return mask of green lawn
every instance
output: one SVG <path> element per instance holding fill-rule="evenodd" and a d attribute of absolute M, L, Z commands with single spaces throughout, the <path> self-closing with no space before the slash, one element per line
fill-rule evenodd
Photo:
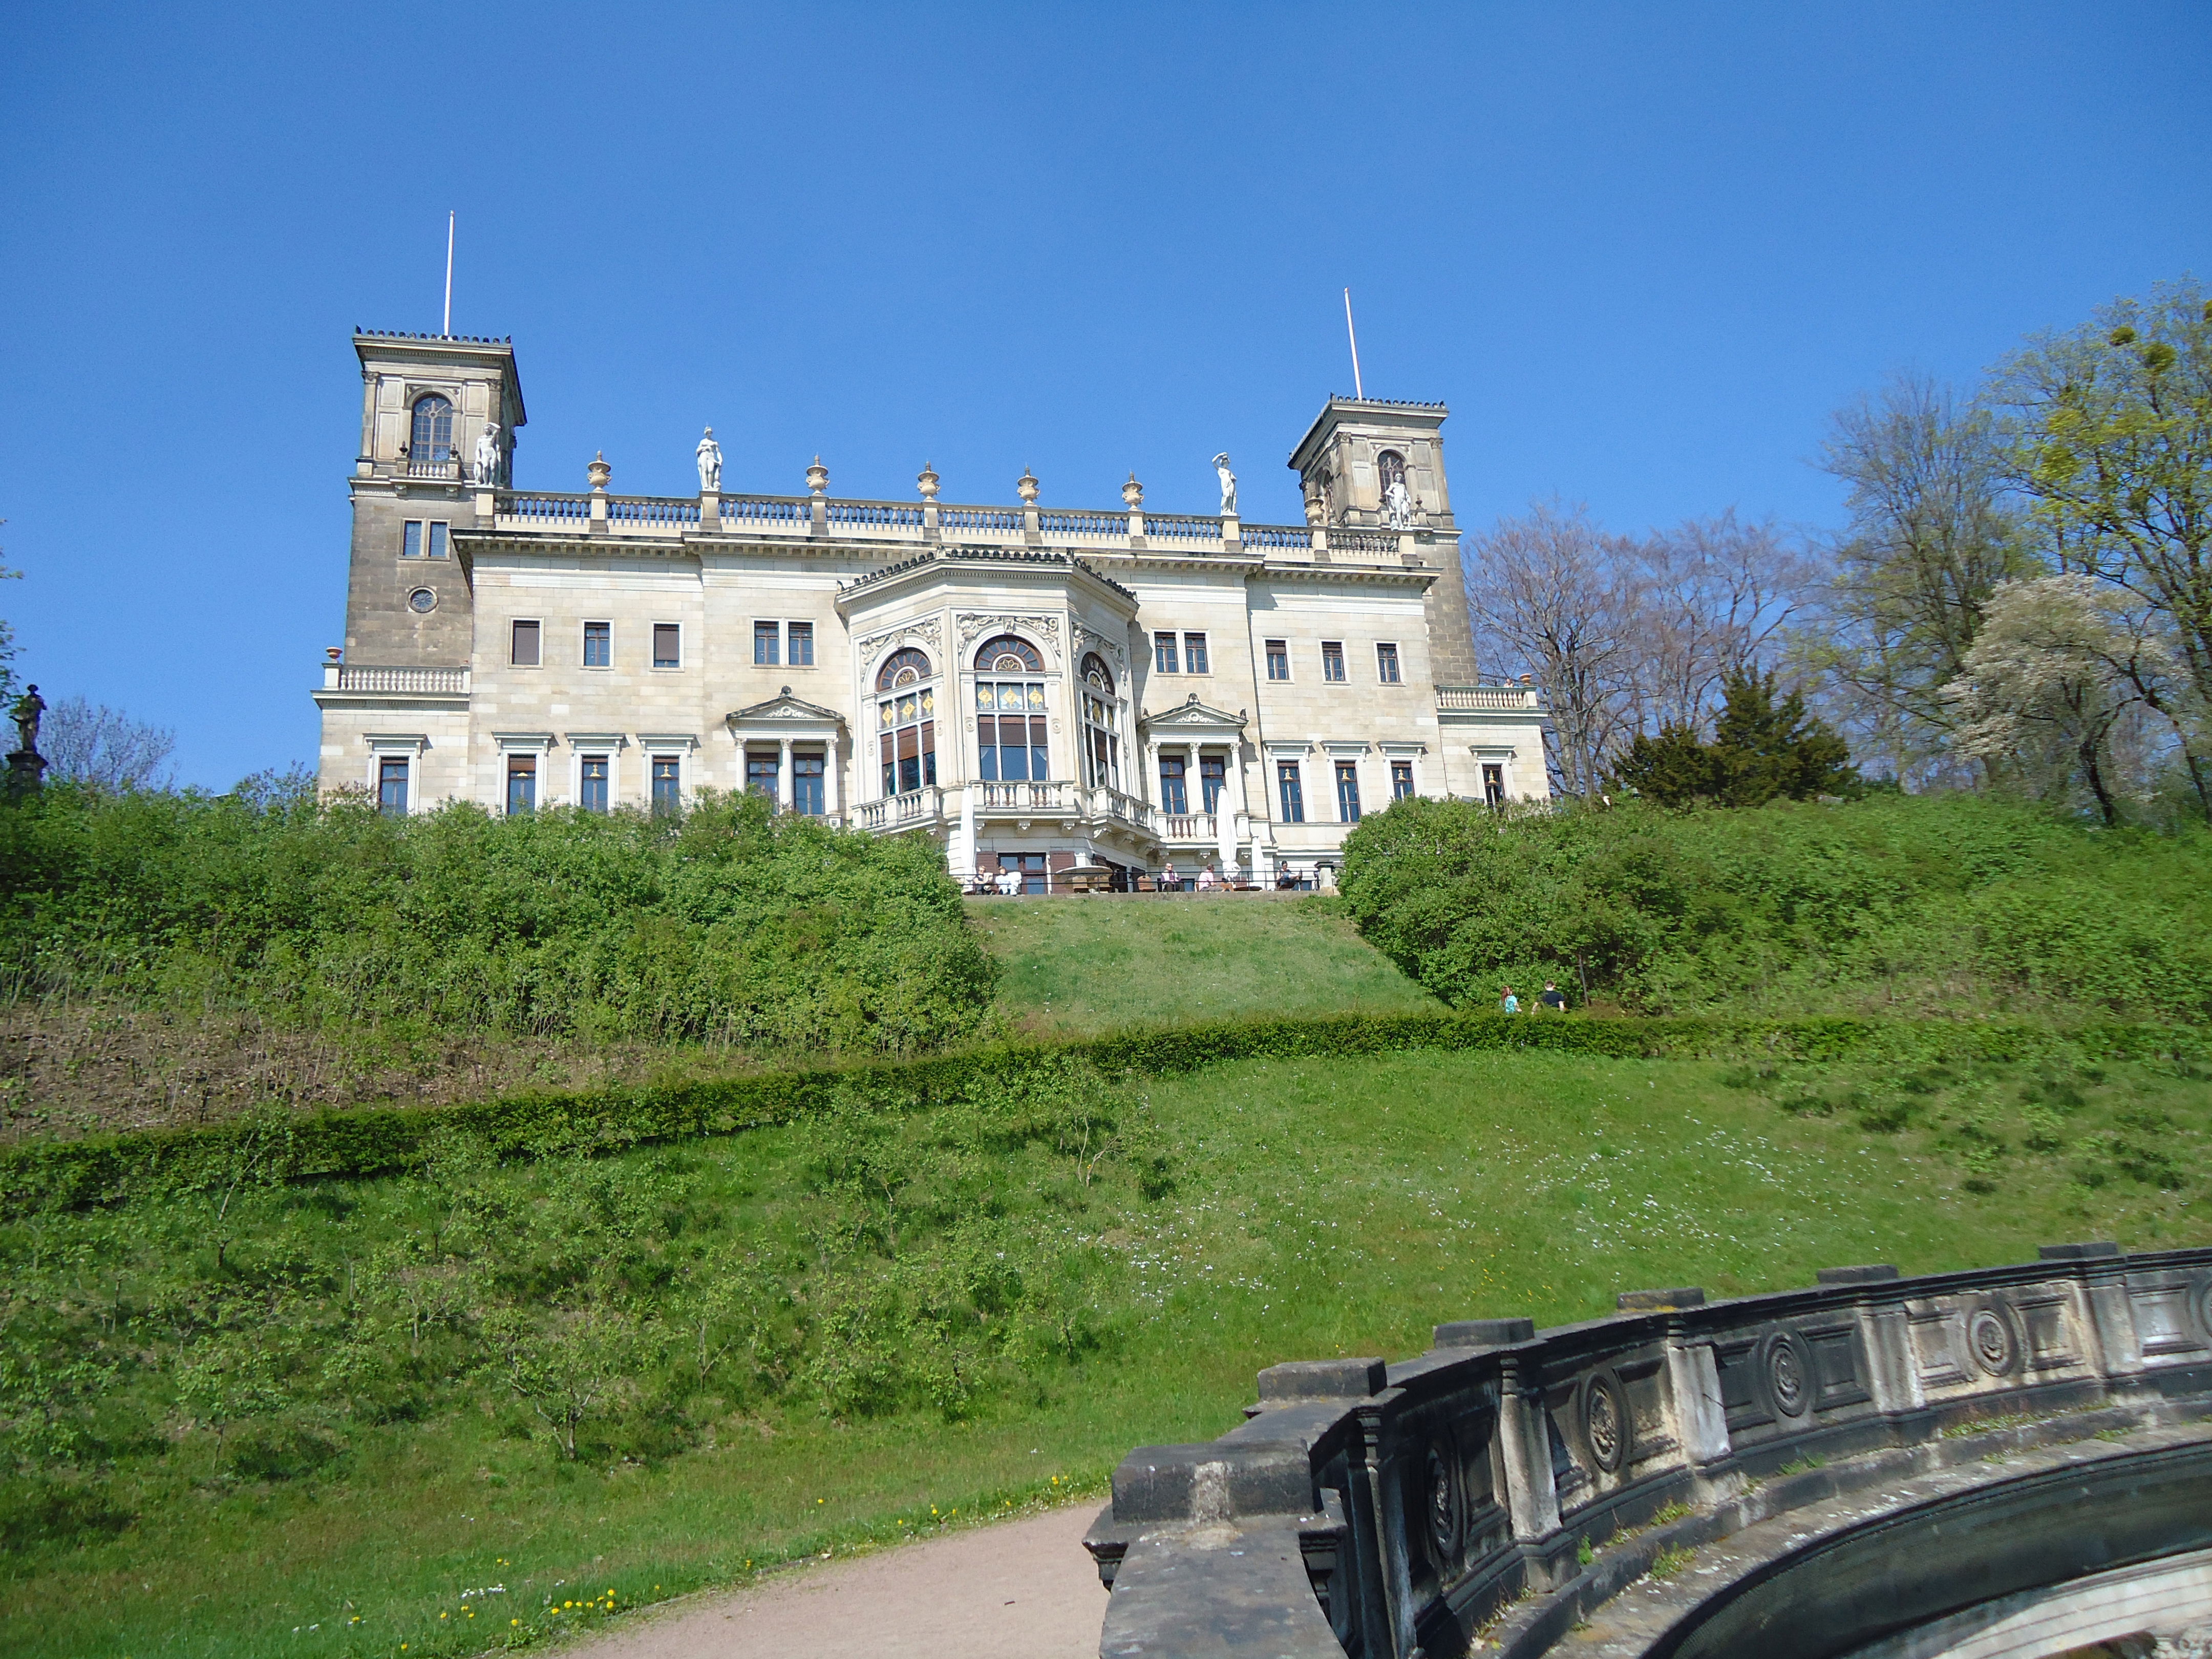
<path fill-rule="evenodd" d="M 9 1550 L 0 1568 L 0 1650 L 41 1656 L 460 1654 L 605 1615 L 558 1606 L 613 1593 L 621 1607 L 744 1576 L 749 1565 L 905 1534 L 1097 1481 L 1133 1443 L 1206 1438 L 1235 1424 L 1257 1367 L 1291 1358 L 1419 1351 L 1437 1320 L 1522 1314 L 1547 1325 L 1607 1312 L 1620 1289 L 1698 1283 L 1717 1294 L 1805 1284 L 1821 1265 L 1890 1260 L 1911 1273 L 2031 1258 L 2039 1243 L 2105 1236 L 2136 1247 L 2212 1242 L 2201 1198 L 2212 1089 L 2188 1067 L 1783 1067 L 1422 1052 L 1361 1062 L 1245 1061 L 1142 1085 L 1122 1128 L 1158 1160 L 1143 1182 L 1024 1149 L 939 1176 L 1051 1193 L 1050 1204 L 1011 1213 L 1079 1236 L 1109 1269 L 1091 1284 L 1100 1340 L 1079 1359 L 1003 1370 L 957 1422 L 925 1408 L 832 1421 L 801 1390 L 728 1408 L 690 1449 L 641 1450 L 564 1462 L 490 1381 L 345 1435 L 342 1458 L 288 1480 L 241 1476 L 215 1436 L 170 1413 L 145 1443 L 121 1449 L 109 1496 L 139 1516 L 127 1531 Z M 226 1268 L 190 1207 L 52 1218 L 0 1231 L 10 1339 L 64 1316 L 151 1350 L 184 1306 L 143 1291 L 160 1275 L 306 1287 L 287 1316 L 305 1329 L 379 1250 L 448 1203 L 419 1180 L 245 1194 L 233 1208 Z M 749 1261 L 824 1234 L 817 1162 L 836 1127 L 814 1123 L 589 1164 L 559 1158 L 498 1178 L 547 1194 L 568 1184 L 676 1239 L 733 1240 Z M 1334 921 L 1273 903 L 1248 909 L 1327 960 Z M 1175 907 L 1097 905 L 1101 937 Z M 1043 902 L 1006 906 L 1008 930 L 1050 925 Z M 1097 991 L 1093 1018 L 1127 1006 Z M 923 1226 L 908 1198 L 902 1237 Z"/>
<path fill-rule="evenodd" d="M 1435 1000 L 1359 938 L 1335 899 L 1190 894 L 1186 896 L 1045 898 L 969 901 L 968 913 L 1002 969 L 998 1004 L 1015 1028 L 1038 1035 L 1086 1035 L 1119 1028 L 1257 1014 L 1284 1015 L 1362 1010 L 1389 1012 L 1437 1006 Z"/>

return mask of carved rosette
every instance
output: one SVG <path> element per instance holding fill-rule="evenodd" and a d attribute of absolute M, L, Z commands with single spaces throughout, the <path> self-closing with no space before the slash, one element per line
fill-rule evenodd
<path fill-rule="evenodd" d="M 1632 1431 L 1625 1394 L 1617 1378 L 1609 1371 L 1600 1371 L 1587 1378 L 1583 1389 L 1582 1413 L 1585 1440 L 1596 1463 L 1607 1474 L 1617 1473 L 1627 1461 Z"/>
<path fill-rule="evenodd" d="M 2019 1339 L 2003 1304 L 1993 1302 L 1973 1311 L 1967 1322 L 1967 1345 L 1975 1362 L 1990 1376 L 2006 1376 L 2017 1368 L 2021 1356 Z"/>

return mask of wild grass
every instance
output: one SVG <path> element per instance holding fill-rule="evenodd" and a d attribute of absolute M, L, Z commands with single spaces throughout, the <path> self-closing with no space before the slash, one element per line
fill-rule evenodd
<path fill-rule="evenodd" d="M 2042 1242 L 2103 1236 L 2137 1248 L 2212 1241 L 2200 1199 L 2212 1090 L 2185 1071 L 2135 1064 L 2065 1074 L 2001 1066 L 1940 1086 L 1932 1110 L 1885 1127 L 1855 1109 L 1784 1110 L 1798 1085 L 1826 1099 L 1883 1086 L 1871 1068 L 1767 1078 L 1717 1063 L 1431 1052 L 1360 1062 L 1243 1061 L 1111 1093 L 1119 1148 L 1101 1159 L 1065 1100 L 1008 1139 L 1005 1121 L 830 1120 L 593 1161 L 562 1154 L 471 1175 L 464 1147 L 422 1177 L 200 1194 L 25 1223 L 0 1233 L 9 1481 L 42 1481 L 0 1562 L 0 1626 L 12 1654 L 337 1656 L 453 1654 L 550 1631 L 765 1567 L 1096 1487 L 1132 1444 L 1206 1438 L 1235 1424 L 1256 1369 L 1281 1359 L 1419 1350 L 1437 1320 L 1526 1314 L 1545 1325 L 1606 1312 L 1620 1289 L 1699 1283 L 1715 1295 L 1808 1283 L 1819 1266 L 1889 1260 L 1910 1273 L 2029 1259 Z M 568 1443 L 514 1382 L 513 1332 L 493 1318 L 528 1285 L 548 1310 L 612 1309 L 662 1341 Z M 1951 1133 L 1952 1090 L 2011 1098 L 2073 1091 L 2057 1151 L 2028 1148 L 2001 1112 L 1986 1121 L 2006 1148 L 1985 1173 Z M 2156 1115 L 2181 1176 L 2074 1148 L 2123 1114 Z M 729 1376 L 694 1387 L 693 1297 L 721 1287 L 736 1296 Z M 1037 1242 L 1049 1317 L 994 1275 L 1015 1239 Z M 76 1417 L 65 1362 L 129 1368 Z M 302 1365 L 264 1374 L 218 1361 L 296 1340 Z M 488 1285 L 413 1331 L 424 1294 L 477 1276 Z M 295 1398 L 257 1396 L 270 1376 Z"/>
<path fill-rule="evenodd" d="M 1011 1028 L 1041 1036 L 1091 1035 L 1117 1029 L 1255 1014 L 1285 1015 L 1433 1008 L 1437 1002 L 1358 935 L 1335 898 L 1194 894 L 969 901 L 968 913 L 1000 968 L 996 1006 Z"/>

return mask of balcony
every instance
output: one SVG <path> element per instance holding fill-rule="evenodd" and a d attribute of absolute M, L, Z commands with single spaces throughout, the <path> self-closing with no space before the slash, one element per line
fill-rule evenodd
<path fill-rule="evenodd" d="M 1436 689 L 1438 712 L 1526 712 L 1540 714 L 1543 708 L 1538 691 L 1533 687 L 1503 684 L 1486 686 L 1439 686 Z"/>
<path fill-rule="evenodd" d="M 1160 839 L 1170 844 L 1213 844 L 1218 842 L 1218 818 L 1214 813 L 1176 814 L 1162 812 L 1158 817 Z"/>
<path fill-rule="evenodd" d="M 1121 830 L 1143 837 L 1158 837 L 1160 817 L 1155 807 L 1115 788 L 1060 781 L 981 781 L 932 787 L 853 806 L 847 816 L 853 828 L 877 834 L 927 829 L 941 834 L 951 830 L 968 812 L 979 824 L 994 823 L 1023 825 L 1048 820 L 1094 835 Z M 1212 826 L 1211 815 L 1195 815 L 1188 823 Z M 1188 838 L 1194 843 L 1206 838 L 1194 830 Z"/>
<path fill-rule="evenodd" d="M 319 700 L 345 700 L 349 696 L 381 698 L 427 699 L 466 698 L 471 691 L 471 669 L 464 666 L 373 665 L 325 662 Z"/>

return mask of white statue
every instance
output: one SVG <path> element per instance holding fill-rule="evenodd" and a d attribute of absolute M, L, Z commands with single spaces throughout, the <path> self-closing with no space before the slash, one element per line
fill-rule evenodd
<path fill-rule="evenodd" d="M 712 427 L 708 425 L 696 451 L 696 454 L 702 493 L 719 493 L 722 459 L 720 448 L 714 438 Z"/>
<path fill-rule="evenodd" d="M 1220 513 L 1224 517 L 1237 514 L 1237 478 L 1230 465 L 1230 456 L 1224 452 L 1217 454 L 1212 460 L 1219 482 L 1221 493 Z"/>
<path fill-rule="evenodd" d="M 479 485 L 489 485 L 497 483 L 500 452 L 498 439 L 501 429 L 499 423 L 488 421 L 479 433 L 475 447 L 475 479 Z"/>
<path fill-rule="evenodd" d="M 1402 475 L 1393 477 L 1385 492 L 1385 504 L 1389 528 L 1406 529 L 1413 527 L 1413 504 Z"/>

